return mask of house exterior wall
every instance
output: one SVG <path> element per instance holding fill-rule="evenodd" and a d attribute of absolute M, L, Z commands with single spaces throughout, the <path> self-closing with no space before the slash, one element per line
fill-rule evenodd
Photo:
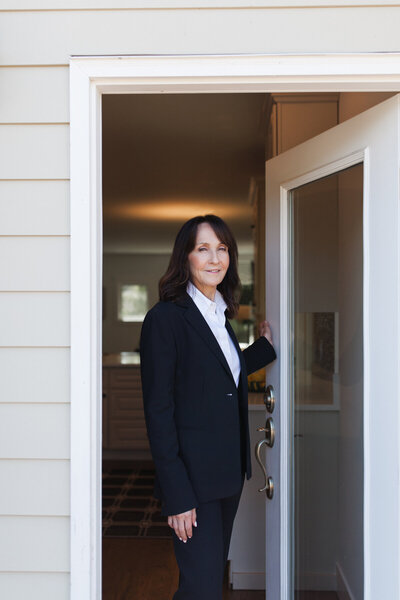
<path fill-rule="evenodd" d="M 379 52 L 399 50 L 400 2 L 385 1 L 385 6 L 354 0 L 349 7 L 342 1 L 222 1 L 136 0 L 115 2 L 74 0 L 66 1 L 2 0 L 0 7 L 0 400 L 0 474 L 3 484 L 0 499 L 0 597 L 9 600 L 69 599 L 69 469 L 70 447 L 69 411 L 70 401 L 69 167 L 69 56 L 74 55 L 162 54 Z"/>

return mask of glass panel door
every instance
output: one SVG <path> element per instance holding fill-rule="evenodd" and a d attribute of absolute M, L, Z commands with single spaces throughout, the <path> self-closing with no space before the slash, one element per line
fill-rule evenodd
<path fill-rule="evenodd" d="M 363 390 L 363 164 L 357 165 L 294 189 L 290 194 L 291 268 L 291 305 L 292 375 L 291 379 L 292 445 L 291 459 L 292 473 L 292 598 L 299 600 L 336 600 L 349 597 L 363 599 Z"/>
<path fill-rule="evenodd" d="M 400 94 L 266 162 L 266 314 L 271 325 L 278 359 L 267 367 L 267 384 L 276 399 L 272 416 L 275 430 L 274 444 L 266 447 L 266 475 L 273 483 L 273 494 L 265 495 L 266 565 L 265 576 L 266 600 L 350 598 L 354 600 L 400 599 L 399 549 L 400 545 L 399 508 L 400 504 L 399 461 L 400 336 L 399 237 Z"/>

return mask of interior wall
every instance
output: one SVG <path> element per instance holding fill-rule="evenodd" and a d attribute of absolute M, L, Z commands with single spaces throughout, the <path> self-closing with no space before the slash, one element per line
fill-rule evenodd
<path fill-rule="evenodd" d="M 142 322 L 118 322 L 118 284 L 142 284 L 147 286 L 148 292 L 148 309 L 158 301 L 158 281 L 165 271 L 168 265 L 169 256 L 164 254 L 104 254 L 103 263 L 103 286 L 105 290 L 105 318 L 103 322 L 103 353 L 115 353 L 125 351 L 138 351 Z"/>
<path fill-rule="evenodd" d="M 338 250 L 337 227 L 337 177 L 327 177 L 301 187 L 298 192 L 294 191 L 295 211 L 294 220 L 296 224 L 295 236 L 297 243 L 294 250 L 298 267 L 296 286 L 296 312 L 335 312 L 337 308 L 337 256 Z M 296 204 L 296 197 L 300 193 L 301 201 Z"/>
<path fill-rule="evenodd" d="M 339 123 L 351 118 L 356 115 L 395 95 L 398 92 L 382 92 L 378 93 L 350 92 L 343 93 L 343 92 L 339 94 Z"/>

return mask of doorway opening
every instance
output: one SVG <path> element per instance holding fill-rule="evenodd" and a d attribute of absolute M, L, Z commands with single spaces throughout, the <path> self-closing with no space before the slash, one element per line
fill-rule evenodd
<path fill-rule="evenodd" d="M 237 239 L 239 250 L 239 272 L 243 287 L 240 313 L 232 324 L 243 348 L 257 337 L 257 323 L 267 317 L 265 310 L 265 161 L 328 129 L 390 96 L 392 94 L 320 93 L 316 94 L 218 93 L 212 94 L 104 94 L 102 104 L 103 220 L 103 319 L 102 323 L 103 425 L 103 600 L 116 600 L 128 593 L 139 599 L 170 597 L 177 586 L 178 573 L 173 554 L 171 533 L 152 494 L 154 471 L 146 433 L 141 399 L 139 343 L 140 327 L 145 313 L 158 299 L 157 283 L 166 268 L 176 232 L 184 221 L 197 214 L 215 213 L 227 221 Z M 258 599 L 265 598 L 265 495 L 258 492 L 263 483 L 262 474 L 253 460 L 253 477 L 245 486 L 232 538 L 226 582 L 225 598 Z M 293 551 L 303 554 L 294 561 L 297 598 L 321 600 L 338 598 L 336 563 L 337 542 L 331 542 L 326 560 L 330 571 L 318 574 L 320 550 L 327 545 L 323 535 L 317 540 L 309 538 L 311 516 L 305 506 L 318 497 L 318 484 L 314 490 L 298 488 L 293 507 L 297 522 Z M 321 350 L 310 382 L 299 381 L 300 394 L 319 393 L 324 399 L 327 394 L 315 386 L 316 379 L 325 383 L 332 369 L 330 347 L 335 334 L 335 310 L 318 306 L 311 311 L 299 310 L 297 356 L 307 344 L 314 342 Z M 261 438 L 256 429 L 264 424 L 263 391 L 267 382 L 265 368 L 249 379 L 249 413 L 252 446 Z M 299 415 L 319 431 L 322 420 L 337 420 L 339 408 L 333 398 L 329 412 L 320 400 Z M 307 456 L 300 450 L 293 465 L 297 481 L 304 481 L 301 475 L 315 459 L 318 473 L 321 443 L 309 447 Z M 337 501 L 329 496 L 321 510 L 327 533 L 339 530 Z M 329 424 L 322 442 L 330 460 L 337 460 L 339 436 Z M 307 222 L 307 202 L 311 196 L 306 191 L 304 203 L 300 193 L 296 199 L 298 219 Z M 334 221 L 330 220 L 327 229 L 332 233 Z M 298 369 L 297 377 L 306 374 Z"/>

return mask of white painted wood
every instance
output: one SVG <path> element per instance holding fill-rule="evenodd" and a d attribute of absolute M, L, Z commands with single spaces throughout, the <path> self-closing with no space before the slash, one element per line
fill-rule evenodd
<path fill-rule="evenodd" d="M 69 479 L 70 475 L 69 460 L 14 460 L 1 459 L 0 464 L 0 481 L 8 483 L 2 486 L 2 492 L 0 496 L 0 515 L 10 515 L 69 516 L 70 505 L 69 500 L 70 488 Z"/>
<path fill-rule="evenodd" d="M 13 181 L 0 181 L 0 235 L 69 235 L 69 181 L 17 181 Z"/>
<path fill-rule="evenodd" d="M 0 402 L 15 403 L 23 402 L 60 403 L 68 403 L 70 399 L 70 348 L 42 348 L 0 347 Z"/>
<path fill-rule="evenodd" d="M 70 294 L 66 292 L 2 292 L 0 296 L 0 313 L 2 317 L 2 328 L 0 342 L 1 346 L 69 346 L 69 328 Z"/>
<path fill-rule="evenodd" d="M 27 458 L 32 459 L 68 459 L 70 455 L 70 445 L 69 434 L 70 412 L 69 404 L 59 404 L 22 403 L 14 404 L 0 403 L 0 456 L 5 459 Z"/>
<path fill-rule="evenodd" d="M 206 52 L 210 54 L 269 53 L 273 54 L 304 53 L 396 52 L 398 47 L 399 12 L 397 6 L 361 7 L 347 7 L 303 9 L 295 8 L 263 8 L 184 10 L 78 11 L 61 11 L 3 12 L 0 24 L 0 59 L 2 65 L 67 65 L 70 56 L 84 55 L 197 54 Z M 15 44 L 15 30 L 26 43 Z M 52 31 L 51 44 L 47 34 Z M 362 21 L 363 27 L 357 26 Z"/>
<path fill-rule="evenodd" d="M 67 67 L 51 67 L 47 66 L 43 68 L 37 67 L 32 68 L 26 67 L 0 69 L 0 87 L 3 91 L 0 107 L 0 123 L 64 123 L 69 121 L 68 90 L 69 73 Z"/>
<path fill-rule="evenodd" d="M 115 10 L 126 9 L 185 9 L 208 8 L 285 8 L 289 7 L 298 8 L 311 8 L 345 7 L 349 5 L 349 0 L 213 0 L 120 0 L 114 3 L 109 0 L 41 0 L 40 5 L 34 0 L 2 0 L 0 10 L 11 10 L 15 11 L 22 10 L 58 10 L 63 9 L 68 10 L 81 9 L 92 10 L 111 9 Z M 366 7 L 379 5 L 377 0 L 351 0 L 351 6 Z M 387 6 L 400 6 L 399 0 L 386 0 L 380 4 Z"/>
<path fill-rule="evenodd" d="M 0 562 L 3 571 L 47 571 L 68 572 L 69 568 L 68 550 L 69 546 L 69 517 L 62 517 L 0 516 L 0 539 L 8 542 L 0 545 Z"/>
<path fill-rule="evenodd" d="M 69 573 L 49 573 L 45 572 L 31 573 L 24 572 L 8 573 L 0 573 L 0 597 L 9 600 L 20 600 L 23 598 L 29 598 L 29 600 L 42 600 L 46 599 L 69 600 Z"/>
<path fill-rule="evenodd" d="M 64 124 L 26 124 L 8 125 L 0 125 L 0 179 L 69 179 L 69 163 L 68 159 L 69 137 L 69 126 Z"/>
<path fill-rule="evenodd" d="M 96 86 L 90 83 L 90 78 L 79 68 L 70 68 L 71 162 L 71 295 L 74 300 L 71 307 L 71 396 L 71 599 L 76 600 L 102 599 L 101 560 L 101 482 L 102 380 L 101 334 L 102 294 L 102 270 L 101 266 L 102 246 L 101 151 L 101 99 Z M 88 423 L 94 424 L 93 434 L 88 433 Z"/>
<path fill-rule="evenodd" d="M 71 308 L 71 454 L 71 600 L 99 600 L 101 596 L 101 538 L 100 525 L 101 471 L 101 365 L 100 345 L 101 335 L 101 212 L 100 158 L 101 120 L 101 93 L 181 92 L 252 91 L 282 91 L 373 90 L 400 89 L 400 55 L 388 54 L 317 56 L 204 56 L 158 57 L 72 58 L 70 66 L 71 169 L 71 295 L 74 299 Z M 396 332 L 400 340 L 400 326 Z M 400 269 L 397 274 L 400 281 Z"/>
<path fill-rule="evenodd" d="M 233 527 L 228 559 L 230 561 L 231 581 L 234 590 L 247 589 L 265 590 L 265 504 L 264 495 L 257 491 L 264 485 L 264 478 L 261 470 L 254 457 L 253 452 L 252 461 L 253 473 L 250 480 L 245 480 L 240 502 Z M 249 406 L 249 419 L 250 445 L 253 450 L 257 442 L 261 439 L 263 434 L 256 429 L 265 425 L 265 408 L 264 404 Z"/>
<path fill-rule="evenodd" d="M 399 375 L 400 347 L 398 331 L 400 312 L 400 287 L 398 278 L 400 258 L 399 231 L 399 110 L 400 95 L 390 99 L 267 162 L 266 172 L 267 184 L 266 236 L 267 278 L 267 305 L 273 330 L 280 333 L 277 348 L 278 359 L 272 367 L 268 381 L 277 391 L 278 407 L 274 419 L 280 433 L 277 444 L 267 454 L 268 469 L 277 484 L 277 496 L 267 506 L 267 549 L 273 547 L 275 552 L 267 552 L 267 582 L 272 597 L 286 599 L 290 593 L 291 550 L 289 505 L 291 494 L 289 465 L 290 461 L 290 392 L 289 385 L 290 363 L 289 298 L 289 251 L 288 197 L 291 189 L 364 160 L 364 282 L 363 286 L 364 372 L 364 599 L 369 600 L 379 597 L 398 597 L 400 592 L 398 565 L 400 554 L 399 517 L 398 509 L 400 498 L 397 476 L 400 460 L 393 448 L 399 448 L 399 417 L 398 400 L 400 393 Z M 280 561 L 276 549 L 280 547 Z"/>
<path fill-rule="evenodd" d="M 98 91 L 102 93 L 156 93 L 209 92 L 213 80 L 212 92 L 233 92 L 237 91 L 256 92 L 304 92 L 337 91 L 338 87 L 345 91 L 400 90 L 400 78 L 399 73 L 400 53 L 381 53 L 365 54 L 356 54 L 315 54 L 311 56 L 299 54 L 275 55 L 209 55 L 110 57 L 81 57 L 71 58 L 71 66 L 75 64 L 86 76 L 96 80 Z M 184 81 L 191 81 L 185 85 Z"/>
<path fill-rule="evenodd" d="M 69 237 L 52 236 L 44 237 L 0 236 L 0 255 L 8 259 L 0 261 L 0 291 L 6 291 L 10 290 L 17 291 L 68 291 L 70 286 L 69 279 L 70 271 L 69 258 Z"/>
<path fill-rule="evenodd" d="M 265 585 L 265 571 L 259 573 L 255 572 L 253 573 L 243 572 L 245 573 L 237 572 L 232 572 L 232 585 L 233 589 L 240 590 L 257 590 L 264 589 Z"/>

